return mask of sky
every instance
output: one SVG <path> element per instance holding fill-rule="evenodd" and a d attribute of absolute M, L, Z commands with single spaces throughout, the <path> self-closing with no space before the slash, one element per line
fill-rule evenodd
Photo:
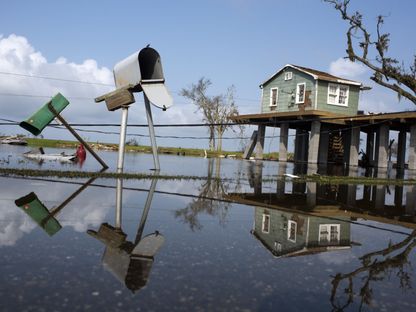
<path fill-rule="evenodd" d="M 26 119 L 59 91 L 72 103 L 61 113 L 69 123 L 120 123 L 121 111 L 109 112 L 103 103 L 95 103 L 94 98 L 114 90 L 112 70 L 116 63 L 149 44 L 160 53 L 167 86 L 174 98 L 174 106 L 164 112 L 153 106 L 154 124 L 200 123 L 202 117 L 193 104 L 178 94 L 181 89 L 189 87 L 203 77 L 210 79 L 213 84 L 207 92 L 212 95 L 224 94 L 231 85 L 235 85 L 235 97 L 240 114 L 258 113 L 260 109 L 261 83 L 288 63 L 312 68 L 361 82 L 374 88 L 361 94 L 359 109 L 372 112 L 414 110 L 414 105 L 390 91 L 376 85 L 369 79 L 371 72 L 361 65 L 345 61 L 347 25 L 332 6 L 320 0 L 272 0 L 148 1 L 108 1 L 48 1 L 0 1 L 0 118 L 19 121 Z M 351 10 L 360 10 L 370 31 L 375 32 L 376 17 L 381 14 L 385 17 L 384 31 L 391 33 L 389 55 L 408 65 L 416 51 L 414 38 L 416 1 L 412 0 L 351 0 Z M 146 124 L 143 96 L 140 92 L 129 110 L 128 124 Z M 194 147 L 208 148 L 208 140 L 158 138 L 159 146 Z M 156 128 L 157 135 L 191 136 L 207 136 L 206 128 Z M 82 132 L 83 138 L 92 141 L 117 142 L 119 136 Z M 42 133 L 45 138 L 72 138 L 66 131 L 49 128 Z M 28 133 L 18 127 L 0 126 L 1 134 Z M 240 140 L 226 140 L 223 145 L 225 149 L 239 149 Z M 147 128 L 129 128 L 128 133 L 147 135 Z M 148 144 L 147 137 L 135 137 L 140 144 Z M 96 128 L 95 130 L 118 132 L 118 128 Z M 247 128 L 245 135 L 250 137 L 252 129 Z M 34 78 L 27 75 L 46 77 L 55 79 Z M 225 136 L 236 136 L 231 132 Z"/>

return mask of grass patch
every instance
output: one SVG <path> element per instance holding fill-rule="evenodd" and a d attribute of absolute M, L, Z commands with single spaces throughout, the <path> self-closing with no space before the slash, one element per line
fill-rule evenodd
<path fill-rule="evenodd" d="M 230 157 L 240 159 L 242 159 L 243 153 L 238 151 L 224 151 L 218 152 L 205 149 L 175 147 L 158 147 L 158 153 L 163 154 L 185 156 L 204 157 L 206 156 L 210 158 L 217 157 Z M 37 147 L 56 148 L 63 148 L 76 149 L 79 144 L 79 141 L 58 140 L 35 138 L 25 138 L 29 146 Z M 118 150 L 118 144 L 111 143 L 91 142 L 87 142 L 91 147 L 98 150 L 111 150 L 115 151 Z M 125 145 L 126 152 L 152 153 L 152 149 L 151 146 L 135 145 Z M 279 156 L 279 152 L 273 152 L 271 153 L 265 153 L 263 156 L 264 160 L 278 160 Z M 293 161 L 293 153 L 287 153 L 288 161 Z"/>
<path fill-rule="evenodd" d="M 227 151 L 217 152 L 216 151 L 212 152 L 208 150 L 202 149 L 191 148 L 171 147 L 158 147 L 158 152 L 161 154 L 165 154 L 187 156 L 191 156 L 204 157 L 206 152 L 208 157 L 216 157 L 223 156 L 227 157 L 232 155 L 238 158 L 242 158 L 242 153 L 240 152 Z M 79 141 L 55 140 L 51 139 L 31 138 L 25 138 L 29 146 L 37 147 L 58 148 L 71 148 L 75 149 L 79 145 Z M 95 149 L 102 150 L 118 150 L 118 144 L 109 143 L 93 142 L 88 142 L 89 145 Z M 126 145 L 125 147 L 127 152 L 152 153 L 152 146 L 134 145 Z"/>

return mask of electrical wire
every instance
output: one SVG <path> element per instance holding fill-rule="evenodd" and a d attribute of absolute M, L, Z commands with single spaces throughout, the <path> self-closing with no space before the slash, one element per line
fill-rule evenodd
<path fill-rule="evenodd" d="M 57 77 L 45 76 L 29 74 L 17 73 L 0 71 L 1 76 L 2 75 L 6 75 L 22 77 L 29 78 L 43 79 L 47 80 L 60 81 L 65 82 L 76 83 L 92 85 L 98 85 L 111 87 L 115 87 L 115 85 L 113 84 L 109 84 L 97 82 L 84 81 L 80 80 L 70 79 L 59 78 Z M 0 95 L 21 96 L 23 96 L 49 98 L 49 96 L 42 96 L 11 94 L 1 94 L 0 92 Z M 244 98 L 235 97 L 235 99 L 243 101 L 252 102 L 259 102 L 259 100 L 258 99 L 254 99 Z M 173 91 L 174 94 L 181 95 L 179 91 Z"/>
<path fill-rule="evenodd" d="M 83 84 L 94 85 L 109 86 L 114 87 L 114 84 L 109 84 L 97 82 L 84 81 L 80 80 L 71 79 L 67 79 L 55 77 L 37 75 L 29 74 L 17 73 L 0 71 L 0 74 L 5 75 L 16 76 L 30 78 L 34 78 L 41 79 L 58 81 L 74 83 L 79 83 Z"/>
<path fill-rule="evenodd" d="M 233 199 L 229 199 L 212 197 L 174 192 L 155 190 L 154 193 L 164 195 L 181 197 L 214 201 L 225 203 L 236 204 L 240 204 L 237 200 Z M 39 181 L 43 181 L 55 183 L 59 183 L 77 185 L 85 185 L 81 182 L 67 181 L 55 179 L 50 179 L 30 177 L 17 177 L 0 175 L 0 177 L 16 179 L 32 180 Z M 350 220 L 346 220 L 342 219 L 342 221 L 352 224 L 369 228 L 374 229 L 380 230 L 392 233 L 400 234 L 408 236 L 410 234 L 403 231 L 397 230 L 393 230 L 388 228 L 384 228 L 380 226 L 368 224 L 364 224 L 356 221 Z M 96 183 L 91 183 L 89 187 L 105 188 L 112 189 L 116 189 L 116 187 L 111 185 L 98 184 Z M 121 189 L 128 191 L 145 192 L 149 192 L 149 189 L 128 187 L 124 187 Z M 266 208 L 270 208 L 270 206 L 261 202 L 257 202 L 255 206 L 262 206 Z M 336 217 L 324 216 L 320 216 L 329 220 L 341 220 Z M 293 211 L 300 212 L 307 215 L 311 212 L 294 209 Z M 254 205 L 246 204 L 242 204 L 251 207 L 255 207 Z"/>
<path fill-rule="evenodd" d="M 327 134 L 343 132 L 349 131 L 355 129 L 359 129 L 389 122 L 397 119 L 392 119 L 388 120 L 384 120 L 377 122 L 369 123 L 361 125 L 340 128 L 323 131 L 320 132 L 320 134 Z M 242 125 L 238 123 L 230 123 L 222 124 L 168 124 L 154 125 L 154 127 L 202 127 L 224 125 L 230 126 L 237 125 Z M 203 139 L 210 139 L 209 137 L 195 136 L 184 136 L 162 135 L 156 135 L 157 138 L 178 139 L 196 139 L 194 140 Z M 94 130 L 89 130 L 78 128 L 73 128 L 76 130 L 81 132 L 102 134 L 109 135 L 118 135 L 119 132 L 106 131 Z M 70 126 L 76 127 L 74 126 L 100 127 L 104 126 L 119 127 L 121 124 L 70 124 Z M 0 120 L 7 122 L 5 123 L 0 123 L 0 125 L 16 126 L 20 124 L 15 121 L 7 119 L 0 118 Z M 222 137 L 222 139 L 227 140 L 235 140 L 248 139 L 251 137 L 235 136 L 233 137 Z M 309 136 L 309 131 L 304 133 L 287 135 L 286 137 L 296 137 Z M 149 134 L 139 134 L 127 133 L 127 136 L 149 137 Z M 48 127 L 59 129 L 66 129 L 62 126 L 57 124 L 49 124 Z M 137 124 L 135 125 L 126 125 L 129 127 L 148 127 L 148 124 Z M 266 136 L 264 137 L 272 139 L 282 137 L 279 135 L 274 135 L 274 130 L 272 136 Z"/>

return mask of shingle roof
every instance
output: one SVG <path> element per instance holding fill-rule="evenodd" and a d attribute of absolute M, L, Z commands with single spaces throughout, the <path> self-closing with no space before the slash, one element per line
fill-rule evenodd
<path fill-rule="evenodd" d="M 286 67 L 290 67 L 298 70 L 310 75 L 315 79 L 334 82 L 360 86 L 363 85 L 359 82 L 355 81 L 335 76 L 328 73 L 309 68 L 301 66 L 291 64 L 287 64 L 259 86 L 262 86 L 268 82 L 276 76 L 286 68 Z"/>

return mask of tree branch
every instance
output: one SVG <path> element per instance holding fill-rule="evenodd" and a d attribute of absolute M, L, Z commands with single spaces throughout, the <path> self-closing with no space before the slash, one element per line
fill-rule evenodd
<path fill-rule="evenodd" d="M 371 37 L 365 26 L 363 25 L 361 13 L 356 12 L 352 15 L 348 13 L 348 6 L 351 0 L 323 0 L 333 5 L 336 10 L 340 12 L 342 19 L 346 20 L 350 26 L 346 34 L 347 38 L 347 55 L 351 62 L 358 61 L 374 71 L 374 75 L 371 79 L 382 86 L 390 89 L 396 92 L 401 97 L 405 97 L 416 105 L 416 54 L 413 61 L 407 72 L 403 66 L 398 66 L 399 62 L 396 59 L 385 56 L 390 43 L 389 33 L 381 33 L 381 28 L 384 23 L 384 17 L 379 14 L 376 27 L 377 31 L 377 39 L 375 42 L 371 41 Z M 354 42 L 353 37 L 358 31 L 363 37 L 363 41 L 358 44 L 361 51 L 361 56 L 357 54 L 354 48 Z M 380 63 L 380 67 L 376 65 L 368 59 L 369 46 L 374 46 L 377 54 L 376 58 L 376 62 Z M 397 83 L 389 83 L 389 79 L 394 79 Z"/>

